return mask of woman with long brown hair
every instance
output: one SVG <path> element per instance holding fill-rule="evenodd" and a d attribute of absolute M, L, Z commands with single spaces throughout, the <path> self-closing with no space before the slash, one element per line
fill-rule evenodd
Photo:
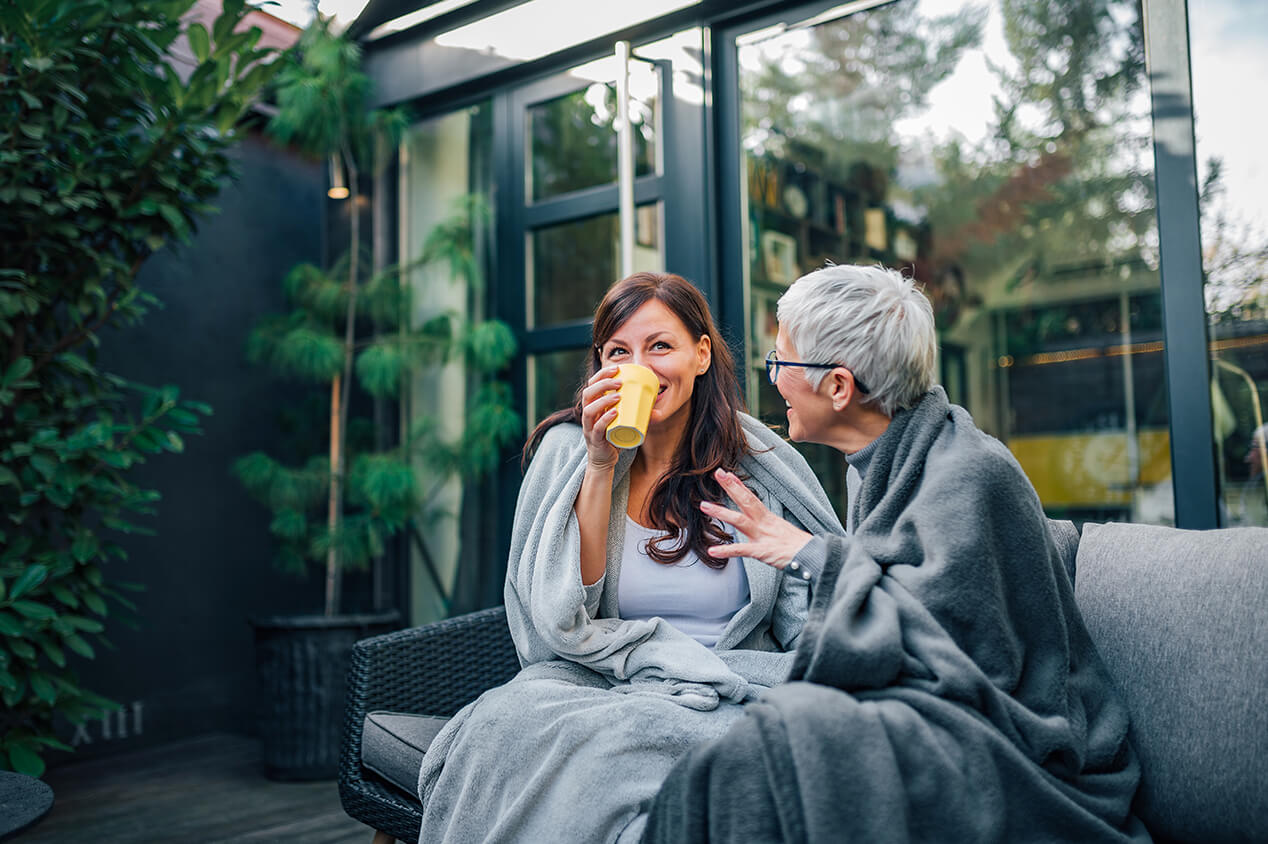
<path fill-rule="evenodd" d="M 748 558 L 714 559 L 708 548 L 737 541 L 726 525 L 701 513 L 701 502 L 729 503 L 714 474 L 718 469 L 741 477 L 766 506 L 811 533 L 843 532 L 805 460 L 764 426 L 743 413 L 733 360 L 698 289 L 676 274 L 636 273 L 611 287 L 596 312 L 587 376 L 573 405 L 542 421 L 524 448 L 527 469 L 518 502 L 505 593 L 509 627 L 524 668 L 515 679 L 460 711 L 429 746 L 419 779 L 425 809 L 421 840 L 599 841 L 636 840 L 642 829 L 641 805 L 652 796 L 675 759 L 698 743 L 720 735 L 751 698 L 785 677 L 809 606 L 806 581 Z M 615 415 L 618 365 L 639 363 L 655 373 L 658 390 L 644 440 L 636 449 L 616 449 L 604 436 Z"/>

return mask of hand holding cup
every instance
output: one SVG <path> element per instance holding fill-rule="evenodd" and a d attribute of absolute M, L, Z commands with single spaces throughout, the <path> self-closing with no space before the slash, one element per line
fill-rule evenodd
<path fill-rule="evenodd" d="M 617 378 L 619 367 L 612 365 L 601 368 L 590 379 L 582 392 L 582 426 L 590 465 L 602 469 L 614 467 L 619 455 L 617 450 L 606 438 L 606 430 L 616 420 L 618 413 L 617 406 L 620 396 L 618 390 L 622 382 Z"/>

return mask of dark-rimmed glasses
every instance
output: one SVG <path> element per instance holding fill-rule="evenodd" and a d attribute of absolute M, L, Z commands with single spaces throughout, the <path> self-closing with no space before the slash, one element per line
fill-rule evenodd
<path fill-rule="evenodd" d="M 778 359 L 776 351 L 772 350 L 768 354 L 765 361 L 767 375 L 771 384 L 776 384 L 780 367 L 795 367 L 825 369 L 833 369 L 839 367 L 848 369 L 854 377 L 855 387 L 865 396 L 871 392 L 860 379 L 847 367 L 840 364 L 830 363 L 811 363 L 784 361 Z"/>

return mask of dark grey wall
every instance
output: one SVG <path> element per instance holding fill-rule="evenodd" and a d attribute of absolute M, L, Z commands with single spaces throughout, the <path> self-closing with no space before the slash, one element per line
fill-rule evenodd
<path fill-rule="evenodd" d="M 139 630 L 108 623 L 108 636 L 118 650 L 103 650 L 80 671 L 86 686 L 126 705 L 124 714 L 73 732 L 81 758 L 213 730 L 251 731 L 255 690 L 251 615 L 321 611 L 321 583 L 316 574 L 300 580 L 274 571 L 266 510 L 247 498 L 228 468 L 233 458 L 258 449 L 277 454 L 284 435 L 278 425 L 278 410 L 300 391 L 247 364 L 243 351 L 247 333 L 260 316 L 284 308 L 281 279 L 298 261 L 320 261 L 325 175 L 320 165 L 253 135 L 238 148 L 241 179 L 227 186 L 217 201 L 222 213 L 204 219 L 192 244 L 157 253 L 142 269 L 140 284 L 166 303 L 139 326 L 105 335 L 100 356 L 106 370 L 149 385 L 176 384 L 184 397 L 207 401 L 216 412 L 204 422 L 205 435 L 186 438 L 185 453 L 157 455 L 135 473 L 134 482 L 162 493 L 157 516 L 148 520 L 157 536 L 122 538 L 131 559 L 109 565 L 108 577 L 146 585 L 137 597 Z"/>

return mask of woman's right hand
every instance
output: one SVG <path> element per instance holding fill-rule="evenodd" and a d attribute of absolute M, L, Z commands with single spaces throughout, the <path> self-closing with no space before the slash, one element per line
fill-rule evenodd
<path fill-rule="evenodd" d="M 606 440 L 606 429 L 616 419 L 620 382 L 616 377 L 619 368 L 612 364 L 599 370 L 590 379 L 582 392 L 582 426 L 587 448 L 589 465 L 598 469 L 607 469 L 615 467 L 619 455 L 618 450 Z"/>

